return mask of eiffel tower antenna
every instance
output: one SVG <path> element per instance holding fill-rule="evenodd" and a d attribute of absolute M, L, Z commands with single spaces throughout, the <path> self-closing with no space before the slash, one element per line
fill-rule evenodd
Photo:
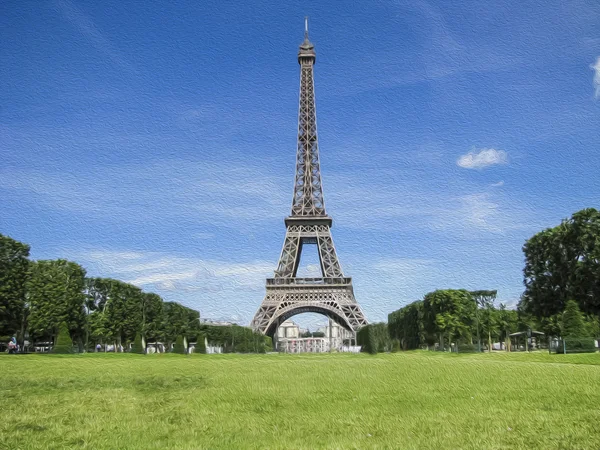
<path fill-rule="evenodd" d="M 305 16 L 305 39 L 308 40 L 308 16 Z"/>
<path fill-rule="evenodd" d="M 331 236 L 332 219 L 326 214 L 323 195 L 317 134 L 313 70 L 316 59 L 314 45 L 308 40 L 308 18 L 305 16 L 305 31 L 304 40 L 299 48 L 298 59 L 300 66 L 300 86 L 295 180 L 290 217 L 285 218 L 286 234 L 278 265 L 273 278 L 266 279 L 266 295 L 252 322 L 252 328 L 272 337 L 281 323 L 297 314 L 311 312 L 323 314 L 353 333 L 368 322 L 354 296 L 351 277 L 344 277 Z M 296 277 L 303 245 L 317 245 L 322 276 L 313 278 Z"/>

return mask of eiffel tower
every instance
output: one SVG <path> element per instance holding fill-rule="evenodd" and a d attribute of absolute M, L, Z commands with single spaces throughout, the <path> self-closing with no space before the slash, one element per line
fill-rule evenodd
<path fill-rule="evenodd" d="M 266 279 L 266 295 L 252 322 L 252 328 L 272 337 L 281 323 L 295 315 L 308 312 L 320 313 L 332 319 L 353 333 L 368 322 L 355 299 L 351 277 L 344 277 L 331 236 L 332 218 L 326 215 L 321 178 L 318 147 L 313 72 L 316 56 L 313 45 L 308 38 L 308 25 L 305 19 L 305 38 L 299 49 L 298 60 L 301 68 L 296 169 L 291 215 L 285 219 L 287 231 L 278 265 L 273 278 Z M 296 276 L 303 246 L 309 244 L 317 245 L 322 276 L 317 278 L 301 278 Z"/>

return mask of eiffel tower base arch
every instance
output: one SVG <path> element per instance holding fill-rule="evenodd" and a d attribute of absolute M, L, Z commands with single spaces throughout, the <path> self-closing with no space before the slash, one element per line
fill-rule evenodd
<path fill-rule="evenodd" d="M 351 282 L 351 278 L 342 277 L 338 278 L 273 278 L 267 279 L 266 295 L 252 323 L 254 329 L 273 338 L 280 323 L 296 315 L 309 312 L 322 314 L 330 318 L 349 331 L 354 333 L 362 326 L 367 324 L 365 317 L 355 299 Z"/>

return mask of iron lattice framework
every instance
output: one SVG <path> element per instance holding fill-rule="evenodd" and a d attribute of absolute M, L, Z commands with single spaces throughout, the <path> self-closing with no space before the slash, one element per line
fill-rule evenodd
<path fill-rule="evenodd" d="M 326 214 L 322 186 L 319 160 L 313 70 L 316 57 L 313 44 L 308 40 L 308 30 L 305 28 L 305 38 L 299 49 L 298 58 L 301 69 L 298 126 L 298 140 L 294 192 L 291 213 L 285 220 L 287 231 L 278 265 L 273 278 L 266 279 L 266 295 L 252 322 L 252 328 L 272 337 L 280 323 L 297 314 L 307 312 L 321 313 L 333 319 L 347 329 L 354 332 L 368 322 L 355 299 L 351 278 L 344 276 L 336 252 L 331 233 L 332 219 Z M 302 278 L 296 277 L 302 249 L 305 244 L 317 245 L 322 277 L 314 278 Z"/>

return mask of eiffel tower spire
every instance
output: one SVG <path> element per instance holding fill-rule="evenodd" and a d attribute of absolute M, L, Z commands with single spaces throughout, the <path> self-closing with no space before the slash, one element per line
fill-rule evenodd
<path fill-rule="evenodd" d="M 308 23 L 305 18 L 305 35 L 298 53 L 298 61 L 300 65 L 300 88 L 295 182 L 291 213 L 285 220 L 287 230 L 279 262 L 273 278 L 268 278 L 266 284 L 267 293 L 252 322 L 253 328 L 270 336 L 274 335 L 280 323 L 297 314 L 308 312 L 316 312 L 327 316 L 354 333 L 368 322 L 354 297 L 351 278 L 345 277 L 340 266 L 331 234 L 332 219 L 326 214 L 321 179 L 317 133 L 313 70 L 316 58 L 314 47 L 308 37 Z M 300 278 L 296 276 L 303 245 L 317 245 L 322 276 L 315 278 Z"/>
<path fill-rule="evenodd" d="M 291 216 L 326 216 L 320 170 L 317 131 L 313 69 L 316 59 L 316 55 L 313 44 L 308 39 L 308 19 L 305 17 L 305 36 L 298 53 L 298 61 L 301 67 L 298 124 L 298 136 L 296 170 L 293 200 Z"/>

